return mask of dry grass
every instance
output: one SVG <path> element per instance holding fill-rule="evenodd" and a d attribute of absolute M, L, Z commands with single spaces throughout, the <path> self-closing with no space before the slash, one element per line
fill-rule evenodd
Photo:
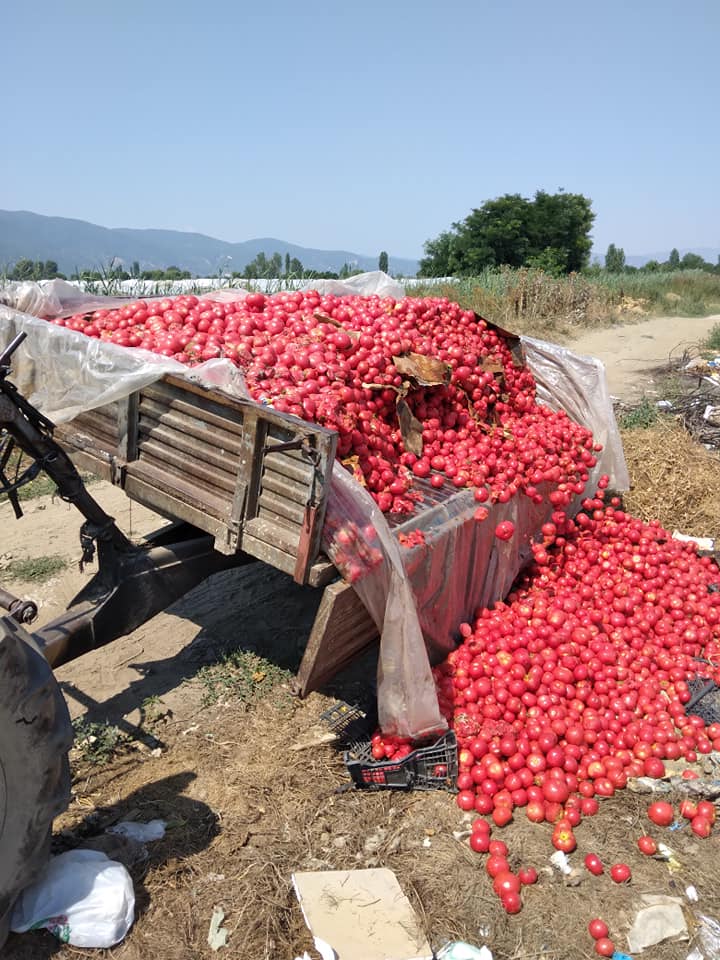
<path fill-rule="evenodd" d="M 602 804 L 600 813 L 577 827 L 578 850 L 570 859 L 577 866 L 587 852 L 596 851 L 607 865 L 627 861 L 634 872 L 631 885 L 619 887 L 606 875 L 595 879 L 579 868 L 579 886 L 569 886 L 548 867 L 551 826 L 530 824 L 520 809 L 511 825 L 493 833 L 508 843 L 512 868 L 534 864 L 541 875 L 538 884 L 523 891 L 523 912 L 511 918 L 502 909 L 484 869 L 485 857 L 471 852 L 461 832 L 470 826 L 448 793 L 365 792 L 346 789 L 349 780 L 338 752 L 327 746 L 293 752 L 292 745 L 307 738 L 329 701 L 320 695 L 289 703 L 280 689 L 278 695 L 256 703 L 251 710 L 231 700 L 196 710 L 192 723 L 168 721 L 165 754 L 158 758 L 134 751 L 117 756 L 106 766 L 76 765 L 74 803 L 61 822 L 64 847 L 98 836 L 108 824 L 129 815 L 141 820 L 163 818 L 170 824 L 165 839 L 149 846 L 149 861 L 131 866 L 137 894 L 137 921 L 123 944 L 114 951 L 81 951 L 56 944 L 47 933 L 11 937 L 2 960 L 70 960 L 79 956 L 128 960 L 206 960 L 222 956 L 264 960 L 289 960 L 313 948 L 291 885 L 292 871 L 384 866 L 394 871 L 415 908 L 434 949 L 454 938 L 490 945 L 496 960 L 590 960 L 595 955 L 585 926 L 592 916 L 604 916 L 621 950 L 643 892 L 678 894 L 691 882 L 698 888 L 703 912 L 716 916 L 720 907 L 720 866 L 711 854 L 713 840 L 699 841 L 686 829 L 673 833 L 652 829 L 643 814 L 648 800 L 626 790 Z M 649 829 L 676 849 L 682 871 L 670 874 L 666 864 L 641 856 L 634 840 Z M 222 906 L 229 935 L 228 950 L 215 955 L 206 943 L 213 906 Z M 677 960 L 677 944 L 655 948 L 653 960 Z"/>
<path fill-rule="evenodd" d="M 670 530 L 677 529 L 686 534 L 697 536 L 720 536 L 720 458 L 692 439 L 681 423 L 674 419 L 661 419 L 648 428 L 626 429 L 622 431 L 622 441 L 633 487 L 624 498 L 627 511 L 645 520 L 657 519 Z"/>

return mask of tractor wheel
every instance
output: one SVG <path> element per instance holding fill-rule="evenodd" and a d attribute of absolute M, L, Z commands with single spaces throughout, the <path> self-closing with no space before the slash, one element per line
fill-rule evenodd
<path fill-rule="evenodd" d="M 66 704 L 49 665 L 28 633 L 11 619 L 4 617 L 0 619 L 0 952 L 8 934 L 10 915 L 16 898 L 41 872 L 49 856 L 52 820 L 68 806 L 70 792 L 70 778 L 67 752 L 72 741 L 72 729 Z"/>

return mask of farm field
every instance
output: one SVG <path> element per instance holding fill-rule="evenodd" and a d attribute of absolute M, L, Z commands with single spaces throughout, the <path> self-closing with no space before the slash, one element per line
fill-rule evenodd
<path fill-rule="evenodd" d="M 73 756 L 73 802 L 56 826 L 58 851 L 86 842 L 108 844 L 102 830 L 119 819 L 167 820 L 166 838 L 148 846 L 147 860 L 127 846 L 110 852 L 129 864 L 137 890 L 137 921 L 124 943 L 106 955 L 126 959 L 193 960 L 209 956 L 291 959 L 313 946 L 289 880 L 292 871 L 385 866 L 395 871 L 435 949 L 451 938 L 489 944 L 496 960 L 571 960 L 596 956 L 586 925 L 593 916 L 604 917 L 620 950 L 644 893 L 681 896 L 691 883 L 700 895 L 696 913 L 720 916 L 720 876 L 715 839 L 700 840 L 687 829 L 661 835 L 674 849 L 677 868 L 639 853 L 636 838 L 654 829 L 645 816 L 649 797 L 624 790 L 602 802 L 600 812 L 578 827 L 577 865 L 592 850 L 607 864 L 626 861 L 634 873 L 629 886 L 582 872 L 568 885 L 548 866 L 551 826 L 530 824 L 522 814 L 495 835 L 507 841 L 515 865 L 535 865 L 541 880 L 524 894 L 524 909 L 514 917 L 505 914 L 478 857 L 467 846 L 468 822 L 448 793 L 369 793 L 351 790 L 340 754 L 324 740 L 319 715 L 337 699 L 367 701 L 372 655 L 336 679 L 327 690 L 300 702 L 290 694 L 289 680 L 299 661 L 320 594 L 269 568 L 256 565 L 216 576 L 132 634 L 57 671 L 74 717 L 84 717 Z M 5 586 L 40 602 L 42 620 L 52 619 L 91 573 L 77 571 L 79 520 L 67 505 L 44 495 L 25 503 L 28 517 L 15 524 L 9 504 L 1 504 L 0 578 Z M 565 337 L 572 349 L 605 360 L 611 393 L 629 405 L 663 395 L 658 368 L 708 337 L 719 317 L 657 318 Z M 693 534 L 719 535 L 720 464 L 701 448 L 697 450 L 708 507 L 694 494 L 675 504 L 663 489 L 630 492 L 627 508 L 650 519 L 654 499 L 661 521 Z M 11 937 L 3 951 L 7 960 L 103 956 L 103 952 L 64 947 L 46 932 Z M 92 492 L 132 537 L 143 537 L 161 521 L 105 484 L 94 484 Z M 667 421 L 656 456 L 667 458 L 660 475 L 672 486 L 671 466 L 683 428 Z M 225 911 L 229 946 L 215 955 L 206 943 L 211 914 L 217 904 Z M 633 429 L 623 435 L 633 479 L 648 462 Z M 691 947 L 672 943 L 652 948 L 652 960 L 684 958 Z M 718 778 L 712 757 L 701 758 L 698 771 Z M 55 558 L 49 576 L 37 567 L 40 557 Z"/>

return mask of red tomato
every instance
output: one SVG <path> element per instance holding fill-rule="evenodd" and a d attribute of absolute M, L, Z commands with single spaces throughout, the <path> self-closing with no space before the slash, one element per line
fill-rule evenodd
<path fill-rule="evenodd" d="M 604 867 L 602 862 L 598 855 L 594 853 L 588 853 L 584 860 L 584 865 L 589 872 L 595 875 L 601 875 L 604 871 Z"/>
<path fill-rule="evenodd" d="M 491 840 L 489 846 L 489 850 L 492 855 L 506 857 L 508 856 L 508 847 L 502 840 Z"/>
<path fill-rule="evenodd" d="M 714 803 L 706 800 L 700 800 L 697 805 L 697 814 L 704 817 L 709 821 L 711 825 L 715 823 L 716 817 L 716 808 Z"/>
<path fill-rule="evenodd" d="M 501 898 L 501 902 L 506 912 L 510 914 L 516 914 L 522 909 L 522 902 L 519 893 L 508 893 Z"/>
<path fill-rule="evenodd" d="M 565 853 L 570 853 L 576 848 L 577 844 L 572 828 L 569 824 L 561 825 L 559 824 L 555 829 L 552 835 L 552 842 L 555 848 Z"/>
<path fill-rule="evenodd" d="M 690 822 L 691 829 L 698 837 L 705 838 L 709 837 L 712 830 L 712 823 L 704 816 L 697 814 Z"/>
<path fill-rule="evenodd" d="M 606 937 L 596 939 L 595 946 L 595 951 L 599 956 L 606 957 L 612 957 L 615 952 L 615 946 L 613 941 Z"/>
<path fill-rule="evenodd" d="M 520 881 L 519 877 L 510 871 L 503 871 L 496 875 L 493 882 L 493 889 L 498 896 L 502 897 L 510 893 L 517 893 L 520 889 Z"/>
<path fill-rule="evenodd" d="M 601 918 L 593 918 L 588 925 L 588 930 L 592 938 L 596 940 L 607 937 L 609 930 L 607 924 Z"/>
<path fill-rule="evenodd" d="M 511 805 L 502 804 L 494 809 L 492 815 L 494 823 L 499 827 L 503 827 L 512 821 L 513 818 Z"/>
<path fill-rule="evenodd" d="M 674 813 L 672 805 L 666 801 L 657 801 L 648 806 L 647 815 L 650 820 L 657 825 L 662 826 L 669 826 L 674 820 Z"/>
<path fill-rule="evenodd" d="M 615 883 L 625 883 L 631 879 L 631 871 L 629 866 L 624 863 L 617 863 L 612 866 L 610 870 L 610 876 Z"/>
<path fill-rule="evenodd" d="M 471 833 L 469 840 L 469 845 L 474 852 L 481 853 L 487 852 L 489 848 L 489 834 L 478 831 Z"/>
<path fill-rule="evenodd" d="M 650 856 L 656 854 L 658 849 L 656 841 L 650 835 L 642 835 L 637 842 L 638 847 L 643 854 Z"/>
<path fill-rule="evenodd" d="M 683 799 L 679 806 L 679 812 L 683 818 L 690 820 L 697 815 L 698 811 L 696 803 L 688 799 Z"/>
<path fill-rule="evenodd" d="M 522 885 L 531 885 L 537 882 L 538 877 L 537 870 L 532 867 L 522 867 L 518 872 L 518 876 Z"/>
<path fill-rule="evenodd" d="M 503 856 L 491 854 L 486 863 L 486 871 L 490 877 L 495 878 L 499 873 L 509 870 L 509 865 L 507 859 Z"/>

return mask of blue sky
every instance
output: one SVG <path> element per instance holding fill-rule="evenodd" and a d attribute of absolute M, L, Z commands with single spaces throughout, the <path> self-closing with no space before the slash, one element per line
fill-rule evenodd
<path fill-rule="evenodd" d="M 309 246 L 412 257 L 422 254 L 422 244 L 492 196 L 561 188 L 591 196 L 597 216 L 593 236 L 598 251 L 614 241 L 631 254 L 681 247 L 720 247 L 720 137 L 717 52 L 720 41 L 720 4 L 715 0 L 605 0 L 601 3 L 523 0 L 367 0 L 362 3 L 213 1 L 126 0 L 120 5 L 90 0 L 37 0 L 28 4 L 11 4 L 4 14 L 0 208 L 79 218 L 106 225 L 197 230 L 229 241 L 271 236 Z"/>

